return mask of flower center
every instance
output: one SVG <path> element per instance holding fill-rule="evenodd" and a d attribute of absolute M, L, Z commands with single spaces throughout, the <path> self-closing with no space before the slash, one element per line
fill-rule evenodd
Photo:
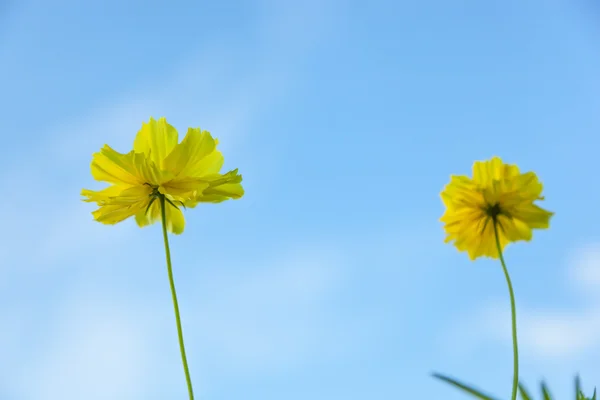
<path fill-rule="evenodd" d="M 157 185 L 153 185 L 149 183 L 145 183 L 143 184 L 149 186 L 152 190 L 151 195 L 150 193 L 149 197 L 154 198 L 160 197 L 161 195 L 161 193 L 159 191 L 159 186 Z"/>
<path fill-rule="evenodd" d="M 486 210 L 486 214 L 494 220 L 502 213 L 499 202 L 495 204 L 491 205 L 490 204 Z"/>
<path fill-rule="evenodd" d="M 163 200 L 178 210 L 179 208 L 168 196 L 164 194 L 159 191 L 159 186 L 148 183 L 144 184 L 147 185 L 152 189 L 152 191 L 149 196 L 150 200 L 146 212 L 147 213 L 154 201 L 158 198 L 161 202 L 161 204 L 164 204 Z M 174 201 L 178 203 L 185 208 L 184 202 L 177 200 Z"/>

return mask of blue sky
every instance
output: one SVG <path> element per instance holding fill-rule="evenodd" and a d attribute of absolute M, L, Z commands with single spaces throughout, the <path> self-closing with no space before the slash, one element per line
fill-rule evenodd
<path fill-rule="evenodd" d="M 508 294 L 499 264 L 486 259 L 473 263 L 442 240 L 440 191 L 453 174 L 470 174 L 472 162 L 497 155 L 539 175 L 545 186 L 545 206 L 556 213 L 550 230 L 536 233 L 532 243 L 512 245 L 505 252 L 517 295 L 522 378 L 532 389 L 545 377 L 558 398 L 570 398 L 573 376 L 579 372 L 588 391 L 600 383 L 600 206 L 597 164 L 600 97 L 599 7 L 586 0 L 463 2 L 430 1 L 348 2 L 333 0 L 233 2 L 92 2 L 24 0 L 0 6 L 0 108 L 3 114 L 1 159 L 0 244 L 0 400 L 128 399 L 186 399 L 159 225 L 139 230 L 133 221 L 107 227 L 91 220 L 92 205 L 80 202 L 80 188 L 102 188 L 89 174 L 90 155 L 106 143 L 125 153 L 144 120 L 164 116 L 183 134 L 189 126 L 200 126 L 219 138 L 227 169 L 239 168 L 244 177 L 245 198 L 187 212 L 186 233 L 170 240 L 193 382 L 199 399 L 399 399 L 419 397 L 461 399 L 466 397 L 428 376 L 434 371 L 450 374 L 506 399 L 510 390 L 512 367 Z"/>

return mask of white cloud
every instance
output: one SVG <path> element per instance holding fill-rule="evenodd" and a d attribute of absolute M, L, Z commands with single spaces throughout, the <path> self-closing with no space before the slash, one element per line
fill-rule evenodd
<path fill-rule="evenodd" d="M 565 358 L 582 356 L 599 350 L 600 342 L 600 318 L 596 315 L 598 310 L 568 312 L 546 311 L 537 312 L 530 310 L 524 311 L 519 319 L 521 323 L 519 330 L 520 342 L 524 348 L 541 358 Z M 505 331 L 509 333 L 510 325 L 507 325 Z"/>
<path fill-rule="evenodd" d="M 12 329 L 2 332 L 4 368 L 0 388 L 20 399 L 68 400 L 73 399 L 147 399 L 149 391 L 175 387 L 176 391 L 184 388 L 172 306 L 165 277 L 165 290 L 159 293 L 144 291 L 133 296 L 117 288 L 107 290 L 92 273 L 72 287 L 58 307 L 53 307 L 46 320 L 31 315 L 25 306 L 2 311 L 2 320 L 8 320 Z M 348 344 L 360 331 L 349 325 L 353 321 L 337 321 L 322 307 L 339 285 L 339 267 L 342 260 L 336 250 L 325 250 L 320 247 L 306 247 L 275 256 L 267 255 L 261 260 L 250 260 L 251 264 L 264 266 L 234 274 L 228 271 L 241 269 L 235 266 L 196 276 L 186 283 L 196 288 L 193 296 L 179 294 L 189 362 L 198 393 L 207 392 L 230 381 L 232 374 L 247 376 L 262 375 L 295 367 L 311 360 L 317 353 L 321 362 L 351 348 Z M 26 333 L 31 326 L 37 327 L 36 332 Z"/>
<path fill-rule="evenodd" d="M 592 354 L 600 355 L 600 303 L 597 295 L 600 291 L 600 244 L 590 244 L 576 249 L 567 261 L 567 288 L 576 289 L 568 294 L 585 303 L 580 307 L 561 310 L 527 306 L 523 301 L 518 301 L 517 310 L 519 343 L 523 353 L 529 354 L 540 360 L 572 360 Z M 508 299 L 497 299 L 462 319 L 450 329 L 448 338 L 443 343 L 448 346 L 457 341 L 462 350 L 471 350 L 491 340 L 510 346 L 512 339 L 511 334 L 510 311 Z"/>
<path fill-rule="evenodd" d="M 15 394 L 15 398 L 27 400 L 44 399 L 48 400 L 111 399 L 120 399 L 143 398 L 145 370 L 151 350 L 148 345 L 143 327 L 136 323 L 136 312 L 132 309 L 123 309 L 122 304 L 110 303 L 107 297 L 100 297 L 96 294 L 82 292 L 69 299 L 41 336 L 26 335 L 12 338 L 12 342 L 4 343 L 13 349 L 4 359 L 9 364 L 20 366 L 3 372 L 12 378 L 4 382 L 3 389 Z M 35 350 L 20 354 L 18 349 L 27 349 L 31 345 Z M 42 326 L 38 319 L 36 327 Z"/>
<path fill-rule="evenodd" d="M 573 266 L 569 270 L 569 277 L 575 289 L 589 295 L 596 296 L 600 295 L 600 243 L 590 243 L 577 249 L 572 256 L 570 264 Z"/>
<path fill-rule="evenodd" d="M 217 354 L 222 366 L 236 370 L 269 370 L 296 364 L 308 360 L 314 351 L 333 345 L 327 331 L 330 327 L 323 321 L 327 312 L 321 309 L 338 282 L 340 258 L 334 251 L 325 252 L 314 249 L 306 249 L 301 252 L 295 252 L 267 261 L 268 266 L 236 275 L 225 273 L 202 278 L 207 284 L 199 284 L 199 289 L 208 291 L 195 309 L 199 313 L 196 323 L 188 328 L 198 333 L 201 346 Z"/>
<path fill-rule="evenodd" d="M 27 157 L 0 177 L 6 186 L 20 193 L 19 199 L 0 197 L 0 215 L 6 228 L 0 232 L 0 256 L 3 260 L 0 270 L 0 288 L 31 284 L 30 277 L 48 279 L 62 268 L 88 269 L 90 260 L 95 263 L 112 256 L 105 250 L 136 243 L 129 238 L 134 228 L 130 223 L 108 228 L 92 221 L 89 213 L 94 207 L 78 201 L 81 186 L 95 187 L 89 175 L 89 158 L 104 142 L 123 152 L 131 146 L 134 134 L 149 116 L 165 116 L 181 130 L 198 125 L 213 132 L 227 147 L 241 146 L 243 136 L 252 120 L 276 101 L 293 83 L 294 68 L 315 42 L 319 26 L 311 26 L 311 36 L 305 36 L 306 25 L 279 24 L 279 14 L 268 15 L 272 29 L 264 32 L 262 67 L 236 80 L 219 73 L 220 63 L 233 61 L 219 51 L 183 61 L 169 76 L 151 83 L 145 88 L 129 88 L 108 103 L 100 104 L 77 119 L 58 121 L 34 143 Z M 48 298 L 42 308 L 41 297 L 32 296 L 28 308 L 5 302 L 0 308 L 0 316 L 10 316 L 12 330 L 1 333 L 9 366 L 18 363 L 23 367 L 4 370 L 0 397 L 5 389 L 23 399 L 117 399 L 149 398 L 143 391 L 156 372 L 171 385 L 171 375 L 162 376 L 162 372 L 178 360 L 171 303 L 157 307 L 153 300 L 145 305 L 127 303 L 132 299 L 122 293 L 119 302 L 106 302 L 115 292 L 82 290 L 96 274 L 80 273 L 66 285 L 58 285 L 69 300 L 58 304 L 56 298 Z M 320 305 L 335 282 L 335 257 L 309 250 L 277 262 L 265 261 L 271 266 L 256 274 L 250 272 L 239 277 L 224 275 L 206 280 L 214 290 L 209 301 L 196 299 L 197 307 L 185 316 L 184 323 L 190 345 L 188 350 L 190 358 L 203 360 L 201 353 L 213 352 L 223 367 L 246 371 L 260 371 L 302 362 L 324 337 L 328 338 L 321 346 L 336 345 L 336 338 L 323 323 Z M 41 333 L 39 321 L 48 315 L 57 315 Z M 40 351 L 27 352 L 32 342 L 39 340 Z M 294 46 L 278 42 L 286 37 L 295 37 Z M 181 372 L 178 368 L 172 373 L 181 384 Z M 182 299 L 182 308 L 194 299 Z M 293 15 L 288 9 L 278 9 L 283 13 Z M 320 12 L 322 23 L 329 18 Z M 48 290 L 47 294 L 57 296 L 57 292 Z M 30 331 L 22 327 L 36 327 Z"/>
<path fill-rule="evenodd" d="M 295 24 L 281 24 L 282 17 L 295 20 L 298 12 L 311 14 L 320 3 L 314 2 L 305 6 L 269 7 L 262 27 L 261 41 L 255 45 L 262 50 L 257 55 L 256 69 L 235 79 L 222 73 L 223 64 L 240 64 L 215 44 L 209 50 L 182 61 L 173 67 L 171 74 L 142 88 L 128 89 L 109 102 L 100 104 L 77 119 L 59 121 L 46 132 L 42 132 L 40 139 L 20 165 L 11 165 L 10 172 L 0 176 L 5 186 L 20 194 L 19 200 L 5 196 L 0 199 L 0 216 L 6 229 L 0 231 L 0 257 L 9 261 L 1 268 L 22 269 L 24 264 L 34 265 L 60 265 L 67 255 L 87 254 L 90 247 L 109 248 L 123 240 L 122 235 L 105 234 L 90 227 L 90 213 L 95 207 L 89 204 L 74 205 L 82 187 L 96 188 L 104 186 L 92 181 L 89 171 L 90 156 L 106 143 L 121 151 L 128 151 L 141 123 L 151 116 L 165 116 L 183 133 L 187 126 L 200 126 L 214 133 L 232 155 L 243 142 L 243 136 L 254 118 L 263 112 L 287 90 L 293 79 L 297 62 L 302 59 L 316 42 L 321 31 L 330 27 L 326 13 L 320 13 L 318 21 L 311 26 L 311 35 L 305 35 L 306 26 Z M 292 38 L 294 46 L 283 45 L 281 39 Z M 41 250 L 34 253 L 28 251 L 32 245 Z M 6 273 L 5 269 L 0 275 L 0 286 Z"/>

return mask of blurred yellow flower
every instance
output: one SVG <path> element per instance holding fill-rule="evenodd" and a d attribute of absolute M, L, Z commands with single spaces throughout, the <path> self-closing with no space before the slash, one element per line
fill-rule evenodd
<path fill-rule="evenodd" d="M 115 224 L 133 216 L 140 227 L 151 224 L 161 219 L 160 199 L 164 197 L 166 208 L 167 229 L 176 234 L 182 233 L 186 224 L 179 206 L 194 207 L 200 202 L 211 202 L 216 203 L 229 199 L 239 199 L 245 194 L 241 184 L 242 178 L 235 169 L 224 174 L 219 173 L 224 161 L 223 155 L 216 150 L 217 140 L 212 138 L 209 132 L 194 128 L 189 128 L 184 139 L 178 144 L 178 131 L 162 117 L 157 121 L 150 117 L 149 122 L 143 124 L 134 141 L 133 150 L 126 154 L 119 153 L 107 145 L 92 157 L 91 172 L 95 180 L 108 182 L 112 185 L 100 191 L 83 189 L 81 193 L 85 201 L 96 203 L 101 207 L 92 213 L 96 221 L 108 224 Z"/>
<path fill-rule="evenodd" d="M 494 222 L 497 226 L 500 246 L 502 250 L 510 242 L 522 240 L 529 241 L 532 237 L 532 229 L 545 229 L 549 227 L 549 220 L 554 213 L 544 210 L 533 203 L 541 199 L 542 186 L 534 172 L 521 173 L 516 165 L 503 164 L 501 158 L 495 157 L 490 160 L 474 162 L 472 179 L 466 176 L 451 176 L 451 181 L 440 194 L 447 210 L 440 220 L 445 223 L 444 228 L 447 234 L 446 242 L 453 241 L 459 251 L 467 251 L 472 260 L 482 256 L 495 258 L 499 256 L 494 230 Z"/>

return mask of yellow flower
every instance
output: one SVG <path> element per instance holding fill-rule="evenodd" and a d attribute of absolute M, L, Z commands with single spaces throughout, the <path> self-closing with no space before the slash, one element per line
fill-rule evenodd
<path fill-rule="evenodd" d="M 542 186 L 534 172 L 521 173 L 516 165 L 503 164 L 501 158 L 495 157 L 490 160 L 474 162 L 472 179 L 466 176 L 451 176 L 451 181 L 440 194 L 447 210 L 440 220 L 445 223 L 444 228 L 447 234 L 446 242 L 453 241 L 459 251 L 467 251 L 472 260 L 482 256 L 498 258 L 498 252 L 495 239 L 494 221 L 497 225 L 500 245 L 502 249 L 510 242 L 522 240 L 529 241 L 532 237 L 532 229 L 545 229 L 549 227 L 549 220 L 554 213 L 544 210 L 533 203 L 541 199 Z"/>
<path fill-rule="evenodd" d="M 96 221 L 107 224 L 115 224 L 133 216 L 140 228 L 153 223 L 161 219 L 160 200 L 164 195 L 168 230 L 176 234 L 182 233 L 186 224 L 179 206 L 194 207 L 200 202 L 210 202 L 217 203 L 231 198 L 238 199 L 245 194 L 241 185 L 242 177 L 235 170 L 220 174 L 224 159 L 222 153 L 216 150 L 217 140 L 212 138 L 209 132 L 194 128 L 189 128 L 183 141 L 178 144 L 178 132 L 163 117 L 157 121 L 151 118 L 149 122 L 143 124 L 134 141 L 133 150 L 126 154 L 119 153 L 107 145 L 92 156 L 91 171 L 94 179 L 113 184 L 101 191 L 82 190 L 81 194 L 85 197 L 84 201 L 95 202 L 101 207 L 92 213 Z"/>

